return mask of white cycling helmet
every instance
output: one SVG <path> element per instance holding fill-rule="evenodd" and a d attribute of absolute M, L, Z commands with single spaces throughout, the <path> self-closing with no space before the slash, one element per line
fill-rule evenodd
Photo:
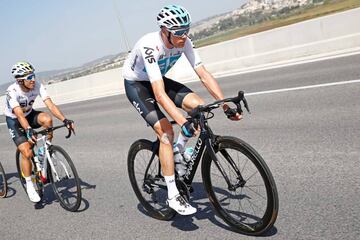
<path fill-rule="evenodd" d="M 186 9 L 185 8 L 178 5 L 167 5 L 161 9 L 159 14 L 157 16 L 157 22 L 160 27 L 164 27 L 168 29 L 185 28 L 189 28 L 191 23 L 191 20 L 190 15 Z"/>
<path fill-rule="evenodd" d="M 16 78 L 23 77 L 29 74 L 34 72 L 35 70 L 33 66 L 30 63 L 26 62 L 17 62 L 17 63 L 13 65 L 11 73 Z"/>

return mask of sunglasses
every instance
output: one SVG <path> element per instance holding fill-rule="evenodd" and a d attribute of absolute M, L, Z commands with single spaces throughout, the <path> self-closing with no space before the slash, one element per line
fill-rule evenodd
<path fill-rule="evenodd" d="M 182 28 L 184 29 L 171 30 L 169 29 L 170 32 L 176 37 L 183 37 L 189 33 L 190 29 L 191 28 Z"/>
<path fill-rule="evenodd" d="M 25 77 L 19 79 L 24 80 L 30 81 L 35 79 L 35 74 L 33 73 L 28 75 Z"/>

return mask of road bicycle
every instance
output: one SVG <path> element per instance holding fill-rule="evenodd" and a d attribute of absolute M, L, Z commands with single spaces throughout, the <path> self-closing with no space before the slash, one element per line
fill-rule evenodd
<path fill-rule="evenodd" d="M 0 198 L 5 198 L 7 194 L 7 181 L 5 172 L 3 167 L 0 161 Z"/>
<path fill-rule="evenodd" d="M 276 221 L 279 203 L 276 185 L 273 177 L 266 163 L 256 150 L 239 138 L 228 136 L 215 135 L 208 124 L 208 120 L 214 117 L 212 110 L 220 107 L 222 103 L 231 102 L 235 104 L 237 112 L 242 113 L 241 101 L 249 113 L 250 112 L 243 92 L 240 91 L 236 97 L 219 100 L 205 106 L 199 106 L 190 112 L 188 120 L 200 127 L 200 133 L 190 159 L 186 163 L 187 171 L 181 179 L 176 173 L 176 183 L 181 195 L 188 199 L 192 190 L 191 185 L 201 159 L 202 160 L 201 169 L 203 182 L 209 198 L 216 212 L 231 228 L 240 233 L 251 235 L 261 235 L 271 228 Z M 166 205 L 167 193 L 166 184 L 161 170 L 160 161 L 158 157 L 159 149 L 159 140 L 152 141 L 144 139 L 139 139 L 132 144 L 128 153 L 128 173 L 132 187 L 142 206 L 151 217 L 161 220 L 170 220 L 177 213 Z"/>
<path fill-rule="evenodd" d="M 66 124 L 44 129 L 35 133 L 36 136 L 41 135 L 36 140 L 36 145 L 33 145 L 32 152 L 33 150 L 33 157 L 31 158 L 32 164 L 32 179 L 36 189 L 41 199 L 43 199 L 44 188 L 47 183 L 51 184 L 56 197 L 59 201 L 61 206 L 68 211 L 77 211 L 81 203 L 82 196 L 81 193 L 80 180 L 75 167 L 69 155 L 65 151 L 64 149 L 56 145 L 52 145 L 50 141 L 48 141 L 48 134 L 60 128 L 66 127 Z M 22 185 L 26 193 L 26 183 L 21 166 L 22 157 L 20 151 L 16 150 L 16 162 L 18 174 Z M 44 152 L 43 160 L 40 160 L 38 154 L 38 149 L 42 147 Z M 67 138 L 71 136 L 72 131 L 69 128 Z"/>

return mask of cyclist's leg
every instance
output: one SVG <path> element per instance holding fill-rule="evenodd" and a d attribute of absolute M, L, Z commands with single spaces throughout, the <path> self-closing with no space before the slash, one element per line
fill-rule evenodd
<path fill-rule="evenodd" d="M 168 190 L 168 200 L 173 198 L 180 193 L 179 192 L 176 186 L 175 179 L 174 164 L 173 149 L 172 145 L 174 136 L 174 133 L 171 125 L 167 118 L 162 118 L 161 120 L 157 121 L 153 127 L 160 141 L 159 152 L 159 156 L 161 167 L 166 183 Z"/>
<path fill-rule="evenodd" d="M 24 131 L 21 126 L 18 120 L 6 116 L 6 120 L 10 135 L 15 144 L 21 153 L 22 159 L 21 164 L 22 162 L 22 168 L 24 176 L 27 177 L 31 175 L 31 171 L 32 165 L 30 160 L 32 156 L 31 146 L 26 137 Z"/>
<path fill-rule="evenodd" d="M 196 93 L 188 93 L 183 99 L 182 104 L 182 108 L 186 111 L 188 112 L 200 105 L 204 105 L 204 103 L 203 99 L 199 97 Z"/>
<path fill-rule="evenodd" d="M 32 165 L 31 160 L 33 153 L 32 155 L 31 147 L 30 143 L 26 141 L 26 142 L 21 143 L 18 147 L 19 152 L 20 151 L 22 159 L 21 160 L 21 166 L 22 172 L 25 178 L 31 176 Z"/>
<path fill-rule="evenodd" d="M 164 77 L 165 88 L 167 93 L 169 96 L 174 102 L 176 106 L 188 112 L 190 111 L 199 105 L 203 105 L 204 101 L 188 87 L 180 83 L 168 78 Z M 181 132 L 178 135 L 177 141 L 176 141 L 175 145 L 177 149 L 182 154 L 185 150 L 185 146 L 188 140 L 187 136 L 186 138 Z"/>
<path fill-rule="evenodd" d="M 35 202 L 39 202 L 40 198 L 35 189 L 31 179 L 31 175 L 32 165 L 31 161 L 32 155 L 31 144 L 28 142 L 24 132 L 22 129 L 20 124 L 18 120 L 7 117 L 6 120 L 9 131 L 12 138 L 17 147 L 21 154 L 21 172 L 18 173 L 23 175 L 26 181 L 26 187 L 28 195 L 31 201 Z"/>
<path fill-rule="evenodd" d="M 174 175 L 174 166 L 173 155 L 172 146 L 174 135 L 174 133 L 171 125 L 167 118 L 162 118 L 161 120 L 157 121 L 153 127 L 160 141 L 159 156 L 163 173 L 166 176 Z"/>
<path fill-rule="evenodd" d="M 203 105 L 204 101 L 195 93 L 189 88 L 181 83 L 175 81 L 171 79 L 164 77 L 164 79 L 165 89 L 169 97 L 170 97 L 177 107 L 181 108 L 188 112 L 193 109 L 199 105 Z"/>
<path fill-rule="evenodd" d="M 44 112 L 33 110 L 27 117 L 27 119 L 29 123 L 33 128 L 37 128 L 41 127 L 46 128 L 52 127 L 53 124 L 51 115 L 45 112 Z M 48 135 L 48 140 L 51 141 L 53 137 L 53 133 L 51 131 Z"/>
<path fill-rule="evenodd" d="M 159 156 L 161 167 L 166 183 L 168 191 L 168 199 L 169 206 L 175 210 L 180 214 L 187 215 L 195 213 L 196 209 L 189 205 L 179 194 L 179 192 L 176 186 L 174 168 L 174 161 L 172 145 L 174 133 L 171 124 L 161 111 L 156 101 L 149 82 L 138 82 L 125 80 L 125 91 L 128 98 L 135 108 L 145 120 L 155 131 L 160 141 Z"/>
<path fill-rule="evenodd" d="M 172 127 L 170 123 L 160 109 L 155 99 L 151 86 L 150 82 L 140 82 L 125 80 L 125 88 L 126 94 L 129 100 L 144 119 L 154 130 L 156 134 L 160 141 L 159 156 L 163 173 L 165 176 L 174 175 L 174 164 L 172 148 L 173 139 L 174 135 Z"/>

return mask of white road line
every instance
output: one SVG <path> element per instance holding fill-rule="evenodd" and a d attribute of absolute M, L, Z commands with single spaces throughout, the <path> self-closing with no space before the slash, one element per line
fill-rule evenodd
<path fill-rule="evenodd" d="M 312 85 L 297 87 L 292 88 L 288 88 L 272 90 L 264 91 L 249 93 L 245 93 L 246 96 L 257 95 L 266 94 L 283 92 L 299 90 L 310 89 L 324 87 L 341 85 L 357 83 L 360 83 L 360 79 L 355 80 L 345 81 L 344 81 L 329 83 Z"/>

